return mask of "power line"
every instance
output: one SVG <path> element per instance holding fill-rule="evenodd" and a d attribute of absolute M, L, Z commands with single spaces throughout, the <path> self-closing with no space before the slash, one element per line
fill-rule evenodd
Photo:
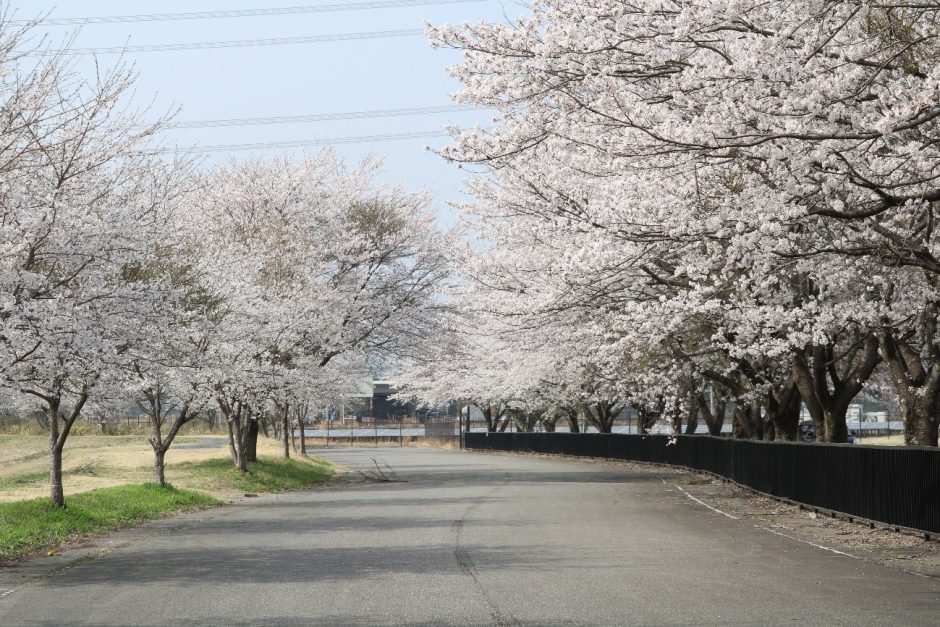
<path fill-rule="evenodd" d="M 314 122 L 407 116 L 483 110 L 484 107 L 469 105 L 443 105 L 437 106 L 406 108 L 352 112 L 262 117 L 187 121 L 176 123 L 170 123 L 167 127 L 175 129 L 187 129 L 265 125 Z"/>
<path fill-rule="evenodd" d="M 271 149 L 278 148 L 293 148 L 349 144 L 369 143 L 440 137 L 448 135 L 443 131 L 424 131 L 420 132 L 400 133 L 363 136 L 353 136 L 291 141 L 277 142 L 266 142 L 218 145 L 176 149 L 163 149 L 154 151 L 154 154 L 181 153 L 202 153 L 236 151 Z"/>
<path fill-rule="evenodd" d="M 36 51 L 25 53 L 29 56 L 50 56 L 59 54 L 74 55 L 109 54 L 123 54 L 128 53 L 228 48 L 320 43 L 372 39 L 416 36 L 425 34 L 423 29 L 402 29 L 398 30 L 306 36 L 274 38 L 250 40 L 237 40 L 206 42 L 107 47 L 95 48 L 79 48 Z"/>
<path fill-rule="evenodd" d="M 40 20 L 41 24 L 53 26 L 145 22 L 192 20 L 308 14 L 347 11 L 367 10 L 435 5 L 477 3 L 484 0 L 382 0 L 382 1 L 351 3 L 340 3 L 325 5 L 308 5 L 274 8 L 267 8 L 176 13 L 164 13 L 112 16 L 98 16 L 63 18 Z M 33 22 L 26 20 L 9 20 L 10 25 L 27 25 Z"/>

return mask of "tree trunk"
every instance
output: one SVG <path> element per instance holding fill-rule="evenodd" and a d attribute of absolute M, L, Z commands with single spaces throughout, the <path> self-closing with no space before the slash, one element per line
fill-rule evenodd
<path fill-rule="evenodd" d="M 767 395 L 765 402 L 765 407 L 763 415 L 763 434 L 762 439 L 766 441 L 772 441 L 777 439 L 776 426 L 775 405 L 777 405 L 772 392 Z"/>
<path fill-rule="evenodd" d="M 680 408 L 674 408 L 674 410 L 670 412 L 670 421 L 672 429 L 673 434 L 681 434 L 683 427 L 682 413 Z"/>
<path fill-rule="evenodd" d="M 195 419 L 199 412 L 190 414 L 188 399 L 184 404 L 164 438 L 163 431 L 163 425 L 164 419 L 162 393 L 159 386 L 144 391 L 144 396 L 147 400 L 147 406 L 142 403 L 137 403 L 141 408 L 146 410 L 150 418 L 150 425 L 152 433 L 149 439 L 151 448 L 153 448 L 153 480 L 158 485 L 166 485 L 165 470 L 165 464 L 166 454 L 183 425 Z"/>
<path fill-rule="evenodd" d="M 65 508 L 64 491 L 62 481 L 62 447 L 53 445 L 50 450 L 51 454 L 50 475 L 50 499 L 55 507 Z"/>
<path fill-rule="evenodd" d="M 844 443 L 848 441 L 848 430 L 846 417 L 847 411 L 847 407 L 840 412 L 836 409 L 825 412 L 824 416 L 825 418 L 826 436 L 824 441 L 839 443 Z"/>
<path fill-rule="evenodd" d="M 507 417 L 512 420 L 516 428 L 517 432 L 534 432 L 536 427 L 540 420 L 538 414 L 530 411 L 519 409 L 507 409 Z"/>
<path fill-rule="evenodd" d="M 900 402 L 901 417 L 904 423 L 905 445 L 938 447 L 938 412 L 940 402 L 940 349 L 930 347 L 928 359 L 931 361 L 925 364 L 919 353 L 901 341 L 897 340 L 890 331 L 881 331 L 878 338 L 881 351 L 890 373 L 890 377 Z M 928 338 L 934 337 L 933 327 L 936 310 L 929 306 L 924 314 L 930 318 L 924 326 Z"/>
<path fill-rule="evenodd" d="M 250 408 L 238 401 L 228 402 L 219 396 L 218 403 L 225 417 L 228 426 L 230 450 L 235 466 L 241 471 L 247 471 L 249 461 L 253 461 L 254 451 L 252 450 L 256 445 L 258 429 L 256 421 L 250 417 Z"/>
<path fill-rule="evenodd" d="M 62 482 L 62 448 L 59 444 L 59 416 L 60 398 L 48 398 L 47 403 L 47 420 L 49 427 L 50 440 L 49 444 L 50 456 L 50 499 L 54 507 L 65 508 L 64 492 Z"/>
<path fill-rule="evenodd" d="M 235 445 L 236 457 L 235 462 L 238 469 L 243 472 L 247 472 L 249 459 L 247 450 L 248 446 L 247 436 L 248 426 L 247 421 L 245 425 L 238 423 L 235 426 Z"/>
<path fill-rule="evenodd" d="M 290 442 L 289 433 L 290 429 L 289 408 L 289 404 L 286 403 L 281 410 L 281 423 L 283 450 L 284 458 L 290 459 Z"/>
<path fill-rule="evenodd" d="M 162 435 L 162 414 L 156 414 L 160 417 L 154 422 L 154 435 L 149 439 L 153 448 L 155 457 L 154 464 L 154 478 L 158 485 L 165 485 L 165 456 L 183 425 L 195 419 L 199 412 L 191 414 L 188 400 L 180 410 L 165 438 Z"/>
<path fill-rule="evenodd" d="M 794 352 L 791 359 L 791 372 L 815 425 L 817 440 L 828 442 L 846 442 L 848 435 L 846 416 L 849 404 L 862 389 L 881 359 L 879 352 L 879 339 L 874 336 L 867 336 L 854 359 L 848 359 L 850 371 L 842 376 L 838 374 L 834 346 L 813 346 L 806 350 Z M 809 352 L 811 361 L 806 358 Z"/>
<path fill-rule="evenodd" d="M 919 386 L 912 389 L 899 390 L 900 408 L 901 418 L 903 422 L 905 445 L 938 447 L 938 421 L 937 408 L 940 403 L 936 397 L 931 397 L 928 390 L 922 388 L 931 386 Z M 895 384 L 896 388 L 902 387 Z"/>
<path fill-rule="evenodd" d="M 936 404 L 935 399 L 918 399 L 918 401 L 910 404 L 908 409 L 902 416 L 904 423 L 905 444 L 909 446 L 921 446 L 938 447 L 938 425 L 936 411 L 933 411 L 931 406 Z"/>
<path fill-rule="evenodd" d="M 260 429 L 257 418 L 249 417 L 244 428 L 245 440 L 244 450 L 247 470 L 247 463 L 257 462 L 257 442 Z"/>
<path fill-rule="evenodd" d="M 65 508 L 64 491 L 62 481 L 62 456 L 65 442 L 74 423 L 80 415 L 83 407 L 88 398 L 88 392 L 83 389 L 68 416 L 60 416 L 61 402 L 61 397 L 43 395 L 39 396 L 45 401 L 50 435 L 50 501 L 54 507 Z"/>
<path fill-rule="evenodd" d="M 751 418 L 751 408 L 750 404 L 737 400 L 734 405 L 734 409 L 732 417 L 732 436 L 737 439 L 750 439 L 753 434 L 751 430 L 752 423 Z"/>
<path fill-rule="evenodd" d="M 774 439 L 789 441 L 794 441 L 798 439 L 798 430 L 801 402 L 801 398 L 795 382 L 790 379 L 781 389 L 772 391 L 768 394 L 767 407 L 768 426 L 773 429 Z"/>
<path fill-rule="evenodd" d="M 580 423 L 578 417 L 578 413 L 570 408 L 566 408 L 564 411 L 564 417 L 569 426 L 569 433 L 580 433 Z"/>
<path fill-rule="evenodd" d="M 721 435 L 726 416 L 726 402 L 721 390 L 716 383 L 711 385 L 711 399 L 714 406 L 714 413 L 709 403 L 701 393 L 698 398 L 699 409 L 706 423 L 710 436 L 717 436 Z"/>
<path fill-rule="evenodd" d="M 543 415 L 540 422 L 544 432 L 549 433 L 555 432 L 557 422 L 561 415 L 558 409 L 553 407 Z"/>
<path fill-rule="evenodd" d="M 483 408 L 483 415 L 487 428 L 487 432 L 493 433 L 497 431 L 498 425 L 498 414 L 493 405 L 489 404 Z"/>
<path fill-rule="evenodd" d="M 617 415 L 613 411 L 614 407 L 612 403 L 605 401 L 589 404 L 586 409 L 586 415 L 589 422 L 601 433 L 611 433 L 613 422 Z"/>
<path fill-rule="evenodd" d="M 240 416 L 238 422 L 235 423 L 234 440 L 235 465 L 241 472 L 246 472 L 248 467 L 247 441 L 246 438 L 248 428 L 247 425 L 241 425 Z M 239 408 L 239 415 L 244 411 L 243 408 Z"/>
<path fill-rule="evenodd" d="M 743 440 L 749 440 L 756 437 L 759 439 L 764 430 L 757 432 L 754 429 L 759 425 L 762 427 L 760 415 L 760 406 L 753 403 L 746 403 L 738 399 L 734 404 L 734 413 L 731 420 L 731 435 L 736 438 Z M 755 419 L 755 409 L 757 414 Z"/>
<path fill-rule="evenodd" d="M 165 479 L 165 451 L 161 449 L 154 450 L 154 477 L 155 481 L 158 485 L 163 486 L 166 484 Z"/>
<path fill-rule="evenodd" d="M 228 438 L 230 454 L 233 462 L 237 467 L 239 465 L 235 434 L 233 428 L 232 423 L 227 421 L 229 440 Z"/>
<path fill-rule="evenodd" d="M 298 413 L 298 426 L 299 432 L 300 454 L 304 458 L 307 454 L 305 434 L 305 418 Z"/>
<path fill-rule="evenodd" d="M 651 409 L 648 405 L 633 405 L 637 412 L 637 426 L 638 434 L 643 435 L 647 435 L 650 429 L 655 425 L 662 413 L 663 407 L 663 403 L 660 399 L 656 408 Z"/>
<path fill-rule="evenodd" d="M 765 441 L 773 441 L 777 439 L 776 432 L 776 428 L 773 422 L 765 420 L 763 431 L 763 435 L 762 439 Z"/>
<path fill-rule="evenodd" d="M 751 429 L 752 437 L 755 439 L 761 440 L 765 438 L 764 428 L 765 424 L 762 414 L 762 406 L 760 402 L 755 400 L 751 404 L 751 409 L 749 415 L 751 422 Z"/>
<path fill-rule="evenodd" d="M 245 406 L 237 400 L 228 400 L 219 395 L 217 401 L 220 410 L 223 414 L 228 428 L 230 454 L 234 464 L 240 471 L 247 471 L 247 461 L 245 453 L 245 434 L 246 428 L 243 424 L 242 418 L 247 412 Z"/>
<path fill-rule="evenodd" d="M 152 432 L 149 441 L 154 453 L 154 461 L 153 470 L 155 483 L 161 486 L 165 485 L 164 461 L 166 449 L 164 445 L 162 429 L 163 423 L 162 393 L 159 386 L 144 389 L 143 394 L 147 402 L 146 406 L 139 402 L 139 406 L 147 411 Z M 138 373 L 142 375 L 138 369 Z"/>
<path fill-rule="evenodd" d="M 685 430 L 685 435 L 693 435 L 697 432 L 698 424 L 699 408 L 697 400 L 693 397 L 691 400 L 691 404 L 688 411 L 688 415 Z"/>

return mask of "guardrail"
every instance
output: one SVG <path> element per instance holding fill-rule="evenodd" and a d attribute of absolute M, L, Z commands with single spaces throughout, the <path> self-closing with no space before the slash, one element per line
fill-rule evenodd
<path fill-rule="evenodd" d="M 561 454 L 664 464 L 708 472 L 766 494 L 809 506 L 843 513 L 847 515 L 929 533 L 940 533 L 940 450 L 926 447 L 880 447 L 876 446 L 743 440 L 705 436 L 689 436 L 540 433 L 465 434 L 465 445 L 469 449 Z"/>

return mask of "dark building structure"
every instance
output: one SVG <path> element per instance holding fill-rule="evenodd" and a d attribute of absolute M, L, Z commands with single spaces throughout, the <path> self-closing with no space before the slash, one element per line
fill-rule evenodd
<path fill-rule="evenodd" d="M 372 415 L 377 422 L 390 422 L 398 420 L 402 418 L 412 418 L 415 414 L 416 407 L 411 403 L 392 400 L 389 397 L 397 392 L 388 381 L 373 381 L 373 387 L 372 406 L 371 411 Z"/>

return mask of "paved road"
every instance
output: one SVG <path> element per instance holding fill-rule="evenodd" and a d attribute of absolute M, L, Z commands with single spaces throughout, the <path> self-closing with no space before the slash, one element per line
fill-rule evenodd
<path fill-rule="evenodd" d="M 374 457 L 389 465 L 403 481 L 350 483 L 331 489 L 275 496 L 155 524 L 133 533 L 110 554 L 74 566 L 0 598 L 0 625 L 465 625 L 938 624 L 940 620 L 940 582 L 823 551 L 720 516 L 692 502 L 652 475 L 584 463 L 418 449 L 333 449 L 323 454 L 351 469 L 368 469 Z"/>

